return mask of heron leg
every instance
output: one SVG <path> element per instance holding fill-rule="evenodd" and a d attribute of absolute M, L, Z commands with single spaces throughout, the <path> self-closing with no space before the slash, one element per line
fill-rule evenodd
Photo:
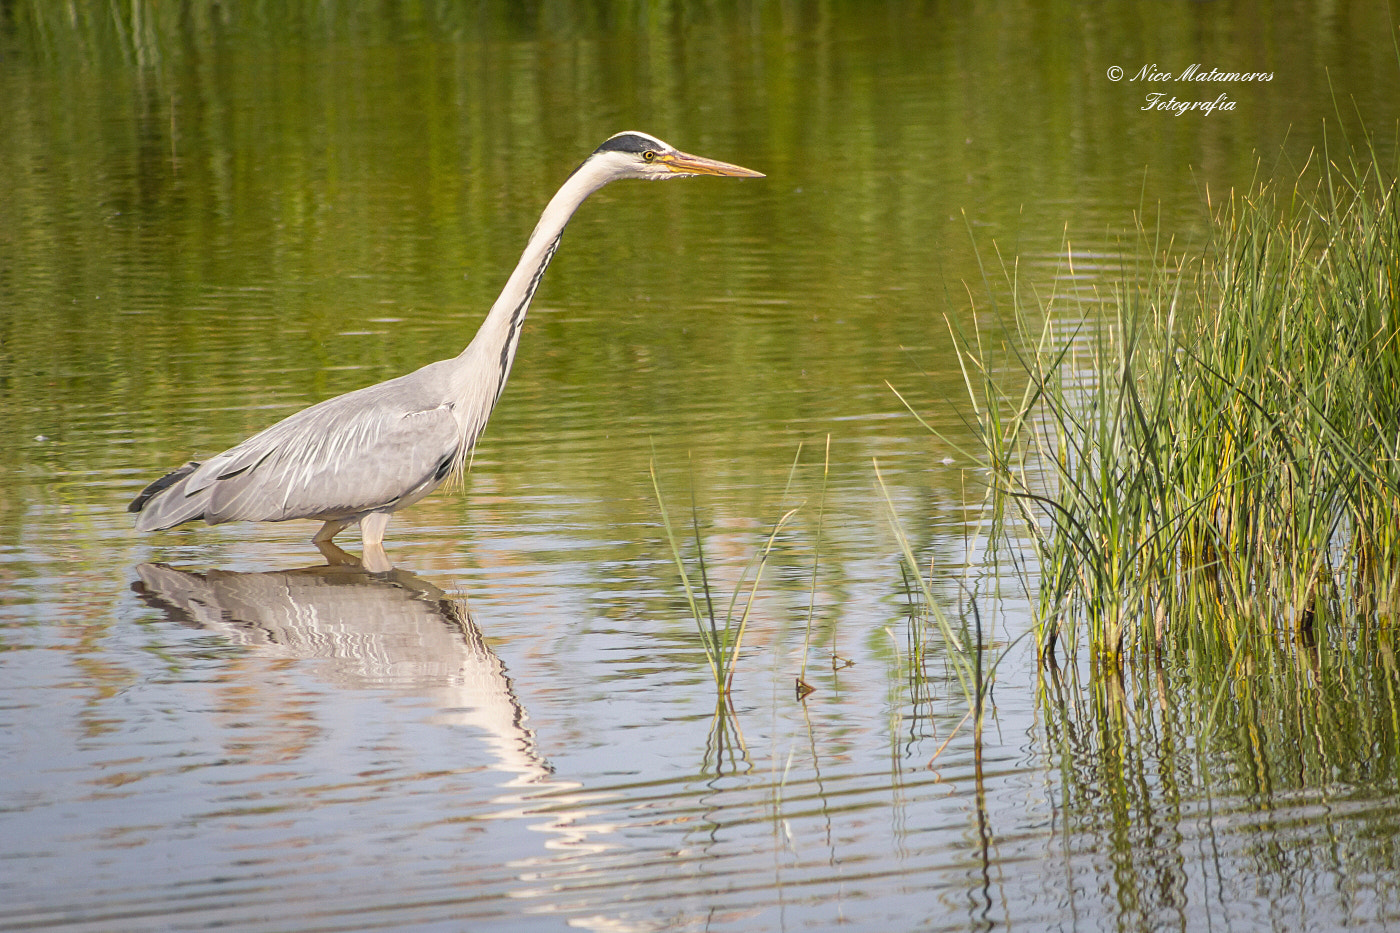
<path fill-rule="evenodd" d="M 366 570 L 377 573 L 392 570 L 393 566 L 383 546 L 383 537 L 391 514 L 387 512 L 374 512 L 363 517 L 360 521 L 362 540 L 362 563 Z"/>
<path fill-rule="evenodd" d="M 313 537 L 313 543 L 319 544 L 331 542 L 334 537 L 341 531 L 345 529 L 352 522 L 341 520 L 336 520 L 332 521 L 326 521 L 318 532 Z"/>
<path fill-rule="evenodd" d="M 360 562 L 352 556 L 333 543 L 334 536 L 349 525 L 349 521 L 327 521 L 311 540 L 331 566 L 358 566 Z"/>

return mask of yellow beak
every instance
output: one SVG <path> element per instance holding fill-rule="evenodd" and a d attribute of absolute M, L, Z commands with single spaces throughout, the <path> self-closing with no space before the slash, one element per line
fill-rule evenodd
<path fill-rule="evenodd" d="M 707 175 L 754 178 L 765 177 L 762 173 L 728 163 L 679 152 L 658 155 L 657 160 L 675 174 L 682 175 Z"/>

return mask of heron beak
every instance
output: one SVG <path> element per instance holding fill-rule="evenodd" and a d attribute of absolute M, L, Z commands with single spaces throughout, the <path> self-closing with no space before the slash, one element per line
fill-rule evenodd
<path fill-rule="evenodd" d="M 707 175 L 752 178 L 766 177 L 762 173 L 728 163 L 679 152 L 670 152 L 658 156 L 657 161 L 666 166 L 675 175 Z"/>

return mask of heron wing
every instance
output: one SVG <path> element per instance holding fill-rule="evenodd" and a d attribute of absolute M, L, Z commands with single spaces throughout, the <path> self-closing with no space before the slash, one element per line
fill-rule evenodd
<path fill-rule="evenodd" d="M 420 372 L 333 398 L 298 413 L 199 465 L 172 494 L 204 498 L 202 517 L 211 524 L 235 520 L 274 521 L 298 518 L 348 517 L 395 506 L 400 500 L 421 494 L 440 483 L 456 461 L 462 435 L 453 406 Z"/>

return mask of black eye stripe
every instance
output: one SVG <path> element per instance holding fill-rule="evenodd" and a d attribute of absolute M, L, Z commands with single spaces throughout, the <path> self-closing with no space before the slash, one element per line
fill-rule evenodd
<path fill-rule="evenodd" d="M 640 154 L 650 151 L 655 151 L 661 148 L 659 140 L 632 133 L 625 133 L 606 140 L 595 152 L 618 151 Z"/>

